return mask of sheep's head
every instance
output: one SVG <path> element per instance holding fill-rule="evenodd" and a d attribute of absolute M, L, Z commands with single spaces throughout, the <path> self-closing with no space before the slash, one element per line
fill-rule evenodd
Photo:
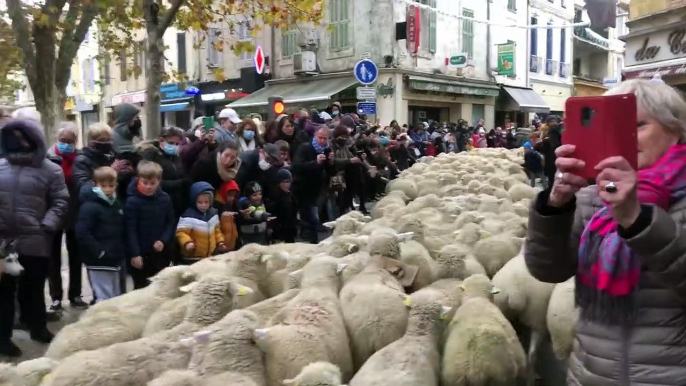
<path fill-rule="evenodd" d="M 16 367 L 16 373 L 25 380 L 27 385 L 39 385 L 43 379 L 47 376 L 59 365 L 58 361 L 45 357 L 40 357 L 38 358 L 21 362 Z M 0 385 L 2 385 L 1 380 Z M 0 373 L 2 373 L 1 369 Z"/>
<path fill-rule="evenodd" d="M 368 250 L 370 255 L 382 255 L 399 261 L 401 252 L 400 247 L 400 240 L 395 234 L 377 232 L 377 233 L 371 235 L 369 239 Z"/>
<path fill-rule="evenodd" d="M 364 225 L 364 224 L 353 218 L 349 217 L 350 218 L 339 219 L 334 222 L 333 229 L 333 236 L 348 235 L 357 233 L 359 229 Z"/>
<path fill-rule="evenodd" d="M 404 302 L 405 306 L 409 308 L 409 316 L 408 333 L 425 335 L 429 333 L 436 337 L 440 337 L 444 326 L 443 322 L 453 309 L 442 304 L 443 297 L 439 292 L 428 289 L 418 291 L 406 297 Z"/>
<path fill-rule="evenodd" d="M 399 222 L 397 230 L 401 233 L 413 233 L 413 239 L 419 242 L 423 242 L 424 238 L 424 228 L 422 222 L 417 218 L 409 216 L 404 216 Z"/>
<path fill-rule="evenodd" d="M 322 289 L 332 289 L 337 295 L 340 290 L 341 285 L 340 268 L 339 269 L 340 260 L 336 258 L 328 256 L 324 256 L 312 260 L 306 264 L 302 271 L 302 276 L 301 287 L 304 288 L 316 287 Z"/>
<path fill-rule="evenodd" d="M 342 386 L 341 381 L 342 376 L 340 370 L 336 365 L 326 362 L 315 362 L 305 366 L 295 378 L 283 380 L 283 384 L 287 386 Z"/>
<path fill-rule="evenodd" d="M 356 235 L 345 235 L 341 236 L 333 237 L 330 244 L 327 247 L 327 253 L 331 256 L 338 258 L 340 258 L 352 253 L 356 253 L 366 245 L 366 238 L 361 238 Z"/>
<path fill-rule="evenodd" d="M 439 252 L 437 260 L 440 262 L 443 269 L 441 276 L 445 278 L 456 278 L 463 279 L 467 276 L 466 267 L 466 258 L 469 252 L 468 249 L 458 244 L 447 244 Z"/>
<path fill-rule="evenodd" d="M 175 298 L 180 296 L 185 293 L 180 288 L 196 280 L 196 275 L 192 272 L 188 266 L 175 266 L 165 268 L 152 278 L 150 279 L 152 288 L 153 286 L 157 295 L 166 298 Z"/>
<path fill-rule="evenodd" d="M 360 222 L 368 222 L 372 220 L 371 216 L 366 215 L 358 211 L 352 211 L 347 213 L 344 217 L 348 216 L 347 217 Z"/>
<path fill-rule="evenodd" d="M 485 298 L 493 302 L 493 296 L 501 291 L 493 285 L 487 276 L 480 274 L 476 274 L 465 279 L 460 287 L 463 292 L 463 299 L 466 300 L 470 298 Z"/>
<path fill-rule="evenodd" d="M 196 284 L 191 289 L 191 299 L 189 307 L 186 314 L 186 321 L 201 325 L 208 325 L 216 322 L 223 316 L 232 310 L 235 297 L 248 296 L 254 293 L 254 289 L 235 283 L 234 278 L 225 276 L 208 276 Z"/>

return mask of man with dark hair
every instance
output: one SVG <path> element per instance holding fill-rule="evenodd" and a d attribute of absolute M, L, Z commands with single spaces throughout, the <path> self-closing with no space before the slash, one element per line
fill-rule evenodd
<path fill-rule="evenodd" d="M 556 169 L 555 163 L 556 157 L 555 152 L 557 148 L 561 146 L 561 137 L 562 129 L 561 118 L 556 115 L 549 115 L 546 119 L 546 124 L 548 127 L 548 131 L 546 135 L 538 148 L 545 158 L 544 173 L 550 184 L 554 181 Z"/>

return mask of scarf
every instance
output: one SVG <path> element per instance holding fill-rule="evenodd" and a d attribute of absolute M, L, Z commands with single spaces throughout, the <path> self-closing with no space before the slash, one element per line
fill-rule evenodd
<path fill-rule="evenodd" d="M 576 277 L 576 301 L 581 310 L 582 317 L 587 320 L 601 321 L 613 324 L 620 324 L 630 321 L 636 316 L 637 306 L 635 299 L 641 273 L 642 265 L 640 260 L 618 234 L 618 225 L 612 217 L 610 208 L 606 205 L 594 214 L 581 235 L 579 250 L 578 271 Z M 639 171 L 637 193 L 640 204 L 651 204 L 666 210 L 672 205 L 686 197 L 686 144 L 679 144 L 671 147 L 661 159 L 651 167 Z"/>
<path fill-rule="evenodd" d="M 319 145 L 316 139 L 316 137 L 313 137 L 311 143 L 317 154 L 322 154 L 326 151 L 325 150 L 329 148 L 328 143 L 327 145 L 323 147 Z"/>
<path fill-rule="evenodd" d="M 228 169 L 223 166 L 220 159 L 221 157 L 221 153 L 217 152 L 216 160 L 218 173 L 221 180 L 225 182 L 230 180 L 234 180 L 240 167 L 241 163 L 240 158 L 237 158 L 235 163 Z"/>
<path fill-rule="evenodd" d="M 69 185 L 72 181 L 73 174 L 72 172 L 73 164 L 77 155 L 76 151 L 68 154 L 62 154 L 59 150 L 55 144 L 54 148 L 55 154 L 62 159 L 61 163 L 61 167 L 64 174 L 65 180 Z"/>
<path fill-rule="evenodd" d="M 243 152 L 251 150 L 254 150 L 256 146 L 256 140 L 251 140 L 250 143 L 245 143 L 247 142 L 243 139 L 245 138 L 239 138 L 239 144 Z"/>

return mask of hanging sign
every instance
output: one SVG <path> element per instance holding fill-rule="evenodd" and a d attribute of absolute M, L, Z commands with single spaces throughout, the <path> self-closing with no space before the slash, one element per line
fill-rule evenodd
<path fill-rule="evenodd" d="M 407 28 L 407 49 L 410 54 L 417 54 L 419 50 L 420 42 L 420 27 L 421 23 L 420 14 L 420 8 L 415 6 L 409 5 L 407 8 Z"/>

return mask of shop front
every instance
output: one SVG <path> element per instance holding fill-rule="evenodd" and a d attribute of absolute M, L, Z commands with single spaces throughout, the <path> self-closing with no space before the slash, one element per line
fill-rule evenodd
<path fill-rule="evenodd" d="M 502 86 L 497 100 L 496 109 L 496 126 L 503 127 L 510 123 L 514 123 L 517 127 L 530 126 L 532 114 L 549 114 L 550 108 L 543 98 L 530 88 L 510 86 Z"/>
<path fill-rule="evenodd" d="M 675 22 L 671 19 L 685 16 L 686 12 L 680 11 L 673 15 L 658 15 L 650 17 L 643 21 L 636 21 L 626 39 L 625 67 L 623 73 L 626 79 L 632 79 L 636 78 L 649 79 L 658 76 L 668 84 L 682 89 L 686 88 L 686 25 L 681 21 Z"/>
<path fill-rule="evenodd" d="M 550 109 L 549 114 L 564 116 L 565 104 L 567 99 L 572 96 L 572 92 L 573 84 L 568 84 L 570 85 L 554 82 L 549 82 L 538 80 L 532 80 L 532 88 L 543 100 Z M 541 113 L 537 116 L 542 117 L 548 114 L 544 113 Z"/>
<path fill-rule="evenodd" d="M 226 105 L 238 100 L 249 95 L 242 87 L 241 78 L 227 80 L 223 82 L 206 82 L 198 84 L 197 88 L 201 91 L 195 98 L 196 109 L 202 114 L 206 116 L 213 116 L 217 112 L 224 108 Z"/>
<path fill-rule="evenodd" d="M 192 122 L 194 109 L 193 100 L 193 96 L 186 93 L 186 84 L 180 83 L 175 83 L 171 84 L 163 84 L 160 88 L 160 105 L 161 121 L 163 125 L 171 125 L 186 129 L 190 128 Z"/>
<path fill-rule="evenodd" d="M 82 133 L 81 138 L 85 138 L 86 131 L 89 126 L 100 121 L 99 106 L 92 98 L 87 97 L 75 96 L 75 106 L 73 110 L 81 115 L 77 117 L 77 122 L 80 127 L 81 133 Z"/>

